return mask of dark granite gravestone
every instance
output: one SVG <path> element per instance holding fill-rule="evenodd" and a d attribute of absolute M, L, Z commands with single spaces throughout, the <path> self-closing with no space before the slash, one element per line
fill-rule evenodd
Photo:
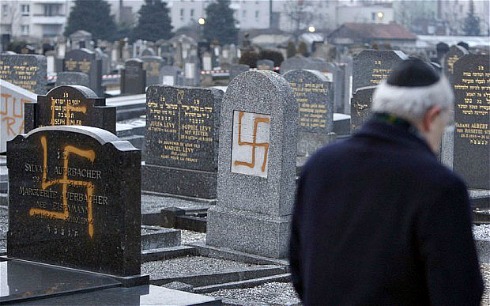
<path fill-rule="evenodd" d="M 134 58 L 126 61 L 124 69 L 121 72 L 121 94 L 128 95 L 133 94 L 141 94 L 145 93 L 146 89 L 146 72 L 143 68 L 143 60 Z"/>
<path fill-rule="evenodd" d="M 223 91 L 216 89 L 203 89 L 181 88 L 166 86 L 149 86 L 147 93 L 147 117 L 145 143 L 145 165 L 143 169 L 143 190 L 161 193 L 201 198 L 212 199 L 216 198 L 218 139 L 219 115 Z"/>
<path fill-rule="evenodd" d="M 67 52 L 63 61 L 63 72 L 81 72 L 86 73 L 89 77 L 89 88 L 93 90 L 99 97 L 103 97 L 102 78 L 102 61 L 96 58 L 96 54 L 92 51 L 82 48 L 83 49 L 78 49 Z"/>
<path fill-rule="evenodd" d="M 58 72 L 56 80 L 55 87 L 66 85 L 78 85 L 82 86 L 89 87 L 90 83 L 89 82 L 89 78 L 87 74 L 80 72 Z"/>
<path fill-rule="evenodd" d="M 53 89 L 45 96 L 37 96 L 37 103 L 27 103 L 25 106 L 26 119 L 25 120 L 25 132 L 28 132 L 38 127 L 44 126 L 65 125 L 80 125 L 98 127 L 109 131 L 116 134 L 116 107 L 110 106 L 106 106 L 105 98 L 98 98 L 96 94 L 89 88 L 81 86 L 61 86 Z"/>
<path fill-rule="evenodd" d="M 39 55 L 18 55 L 0 54 L 0 79 L 4 80 L 10 83 L 35 93 L 38 94 L 46 94 L 47 74 L 47 62 L 46 57 Z"/>
<path fill-rule="evenodd" d="M 7 239 L 8 257 L 24 259 L 122 276 L 140 275 L 141 255 L 141 207 L 140 174 L 141 152 L 133 147 L 129 142 L 119 140 L 115 135 L 99 128 L 79 126 L 53 126 L 38 128 L 27 134 L 18 136 L 7 144 L 7 166 L 9 170 L 9 229 Z"/>
<path fill-rule="evenodd" d="M 353 96 L 351 100 L 351 133 L 359 129 L 362 125 L 362 124 L 368 120 L 371 114 L 371 110 L 373 94 L 377 86 L 365 86 L 357 89 Z"/>
<path fill-rule="evenodd" d="M 354 58 L 353 73 L 352 93 L 355 93 L 358 88 L 362 87 L 378 85 L 382 80 L 387 78 L 393 66 L 402 61 L 409 58 L 401 51 L 388 51 L 364 50 Z"/>
<path fill-rule="evenodd" d="M 291 88 L 286 80 L 277 73 L 270 71 L 249 71 L 241 74 L 231 81 L 226 92 L 221 110 L 221 119 L 219 144 L 218 191 L 217 205 L 210 208 L 208 214 L 206 244 L 274 258 L 286 258 L 293 201 L 294 201 L 296 169 L 297 125 L 292 123 L 298 122 L 298 106 Z"/>
<path fill-rule="evenodd" d="M 257 69 L 260 70 L 273 70 L 274 68 L 274 62 L 271 60 L 267 59 L 257 60 Z"/>
<path fill-rule="evenodd" d="M 469 54 L 468 50 L 463 47 L 456 45 L 454 45 L 450 47 L 448 52 L 444 55 L 442 62 L 442 66 L 444 74 L 446 75 L 450 82 L 452 82 L 452 80 L 454 72 L 454 63 L 462 57 Z"/>
<path fill-rule="evenodd" d="M 247 65 L 243 64 L 232 64 L 230 67 L 229 78 L 230 82 L 237 76 L 243 72 L 249 71 L 250 69 L 251 68 Z"/>
<path fill-rule="evenodd" d="M 298 150 L 297 154 L 300 159 L 305 159 L 318 149 L 327 143 L 327 134 L 333 131 L 333 96 L 332 85 L 323 74 L 318 71 L 310 70 L 293 70 L 284 74 L 284 78 L 288 81 L 294 93 L 298 106 L 299 113 L 298 130 Z"/>
<path fill-rule="evenodd" d="M 147 86 L 154 85 L 159 85 L 160 83 L 160 70 L 162 66 L 163 62 L 162 58 L 157 56 L 144 56 L 140 58 L 143 62 L 143 68 L 146 72 L 146 84 Z"/>
<path fill-rule="evenodd" d="M 453 83 L 452 83 L 455 95 L 455 125 L 453 169 L 464 178 L 469 188 L 480 189 L 490 189 L 490 69 L 490 63 L 488 55 L 472 55 L 470 54 L 462 57 L 454 63 Z"/>
<path fill-rule="evenodd" d="M 160 74 L 161 82 L 159 82 L 163 85 L 172 86 L 183 86 L 184 82 L 183 81 L 183 75 L 182 71 L 179 67 L 173 66 L 166 66 L 168 65 L 161 67 Z"/>

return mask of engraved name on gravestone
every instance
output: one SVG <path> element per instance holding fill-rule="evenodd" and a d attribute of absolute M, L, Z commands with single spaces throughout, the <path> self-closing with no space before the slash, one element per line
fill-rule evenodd
<path fill-rule="evenodd" d="M 37 94 L 46 94 L 47 74 L 47 61 L 45 56 L 39 55 L 18 55 L 0 54 L 0 79 L 4 80 L 10 83 L 30 91 Z"/>
<path fill-rule="evenodd" d="M 216 198 L 216 188 L 219 116 L 221 102 L 223 91 L 216 89 L 205 89 L 183 88 L 167 86 L 149 86 L 147 93 L 147 117 L 145 143 L 146 153 L 145 159 L 146 164 L 143 168 L 143 190 L 164 193 L 204 198 Z"/>
<path fill-rule="evenodd" d="M 121 72 L 121 94 L 141 94 L 145 93 L 146 89 L 146 72 L 143 67 L 143 60 L 134 58 L 126 61 L 124 69 Z"/>
<path fill-rule="evenodd" d="M 16 136 L 24 132 L 24 105 L 27 103 L 33 103 L 37 100 L 37 95 L 27 90 L 0 79 L 0 153 L 4 153 L 6 150 L 6 142 L 12 139 Z"/>
<path fill-rule="evenodd" d="M 394 66 L 403 60 L 408 59 L 408 56 L 401 51 L 388 51 L 364 50 L 354 58 L 353 69 L 353 74 L 352 93 L 355 93 L 358 88 L 362 87 L 378 85 L 383 79 L 386 79 Z"/>
<path fill-rule="evenodd" d="M 78 126 L 54 126 L 38 128 L 27 134 L 21 135 L 8 142 L 7 163 L 9 178 L 9 230 L 7 236 L 7 256 L 122 276 L 127 276 L 140 274 L 141 257 L 141 201 L 140 182 L 141 152 L 133 147 L 129 142 L 120 140 L 113 134 L 99 128 Z"/>
<path fill-rule="evenodd" d="M 88 87 L 90 86 L 89 79 L 88 75 L 84 73 L 80 72 L 58 72 L 57 75 L 56 80 L 55 87 L 66 85 L 78 85 Z"/>
<path fill-rule="evenodd" d="M 160 70 L 163 64 L 163 61 L 161 57 L 157 56 L 144 56 L 140 58 L 143 62 L 143 68 L 146 72 L 146 84 L 147 86 L 154 85 L 159 85 L 160 83 Z"/>
<path fill-rule="evenodd" d="M 453 86 L 455 97 L 455 125 L 454 148 L 454 158 L 453 163 L 455 172 L 459 173 L 466 181 L 469 188 L 482 189 L 490 189 L 490 76 L 490 62 L 487 55 L 472 55 L 471 54 L 462 57 L 454 63 Z"/>
<path fill-rule="evenodd" d="M 450 47 L 448 52 L 444 55 L 442 63 L 442 66 L 444 74 L 448 77 L 449 81 L 452 81 L 453 76 L 454 72 L 454 63 L 462 57 L 469 54 L 468 50 L 458 45 L 454 45 Z"/>
<path fill-rule="evenodd" d="M 37 96 L 37 103 L 30 103 L 25 105 L 26 116 L 25 125 L 25 131 L 28 132 L 40 126 L 69 125 L 81 125 L 98 127 L 109 131 L 116 134 L 116 107 L 110 106 L 106 106 L 105 98 L 98 98 L 96 94 L 90 89 L 86 87 L 72 85 L 74 86 L 60 86 L 53 89 L 45 96 Z"/>
<path fill-rule="evenodd" d="M 299 114 L 298 128 L 299 132 L 298 141 L 298 156 L 309 156 L 327 142 L 327 134 L 333 131 L 333 96 L 332 85 L 323 74 L 318 71 L 310 70 L 293 70 L 284 74 L 284 78 L 288 81 L 293 91 L 298 104 Z"/>
<path fill-rule="evenodd" d="M 223 99 L 221 114 L 218 178 L 218 195 L 217 204 L 208 210 L 207 234 L 207 244 L 263 256 L 283 259 L 287 254 L 291 210 L 294 198 L 296 166 L 297 130 L 298 106 L 291 88 L 286 80 L 277 73 L 270 71 L 248 71 L 240 74 L 232 80 Z"/>
<path fill-rule="evenodd" d="M 94 52 L 84 48 L 78 49 L 67 52 L 63 61 L 63 71 L 68 72 L 83 72 L 89 76 L 89 88 L 93 90 L 99 97 L 103 97 L 102 78 L 102 61 L 96 57 L 96 55 Z"/>
<path fill-rule="evenodd" d="M 365 86 L 357 89 L 353 95 L 351 101 L 351 133 L 359 129 L 369 118 L 372 112 L 371 111 L 372 102 L 373 94 L 377 86 Z"/>

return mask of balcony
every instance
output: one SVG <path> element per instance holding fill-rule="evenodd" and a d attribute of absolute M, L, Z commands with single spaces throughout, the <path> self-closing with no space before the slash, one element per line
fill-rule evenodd
<path fill-rule="evenodd" d="M 33 15 L 32 19 L 32 23 L 35 24 L 57 24 L 61 25 L 65 24 L 67 19 L 66 16 L 62 15 L 53 16 L 37 15 Z"/>

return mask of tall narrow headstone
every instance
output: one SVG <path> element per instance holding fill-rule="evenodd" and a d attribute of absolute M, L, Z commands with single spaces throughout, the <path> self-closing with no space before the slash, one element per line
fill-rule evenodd
<path fill-rule="evenodd" d="M 355 93 L 358 88 L 362 87 L 378 85 L 383 79 L 386 79 L 394 66 L 403 60 L 408 59 L 408 56 L 401 51 L 388 51 L 364 50 L 355 57 L 353 65 L 353 72 L 352 93 Z"/>
<path fill-rule="evenodd" d="M 12 139 L 18 135 L 24 133 L 24 105 L 27 103 L 33 103 L 37 100 L 37 95 L 27 90 L 0 79 L 0 153 L 6 152 L 6 145 L 7 141 Z"/>
<path fill-rule="evenodd" d="M 147 93 L 147 106 L 145 146 L 145 165 L 143 169 L 143 190 L 174 195 L 211 199 L 216 199 L 218 139 L 219 115 L 223 92 L 217 89 L 185 88 L 166 86 L 149 86 Z"/>
<path fill-rule="evenodd" d="M 116 134 L 116 108 L 112 106 L 106 106 L 105 98 L 98 98 L 96 94 L 89 88 L 81 86 L 60 86 L 49 91 L 47 96 L 37 96 L 37 103 L 30 103 L 25 106 L 26 115 L 25 124 L 25 131 L 28 132 L 38 127 L 44 126 L 67 125 L 80 125 L 98 127 L 109 131 Z"/>
<path fill-rule="evenodd" d="M 357 89 L 353 96 L 351 100 L 351 133 L 359 129 L 369 118 L 371 114 L 372 99 L 376 86 L 365 86 Z"/>
<path fill-rule="evenodd" d="M 323 74 L 318 71 L 310 70 L 293 70 L 284 74 L 284 78 L 288 81 L 294 93 L 298 106 L 299 113 L 298 130 L 298 156 L 302 164 L 308 156 L 309 156 L 322 146 L 326 144 L 328 139 L 327 134 L 333 131 L 333 96 L 332 85 Z"/>
<path fill-rule="evenodd" d="M 70 126 L 40 127 L 24 135 L 20 135 L 8 142 L 7 161 L 9 172 L 9 229 L 7 237 L 7 255 L 11 257 L 123 276 L 139 275 L 141 263 L 141 207 L 140 174 L 141 153 L 128 142 L 119 140 L 116 136 L 104 130 L 92 127 Z"/>
<path fill-rule="evenodd" d="M 196 55 L 191 55 L 186 61 L 184 65 L 184 85 L 187 86 L 191 86 L 196 87 L 200 85 L 200 79 L 201 75 L 199 59 Z"/>
<path fill-rule="evenodd" d="M 292 123 L 298 121 L 298 107 L 292 90 L 287 81 L 278 74 L 270 71 L 249 71 L 239 75 L 230 84 L 224 97 L 221 112 L 218 188 L 218 204 L 208 209 L 207 236 L 206 241 L 208 245 L 226 248 L 258 255 L 276 258 L 283 258 L 287 256 L 287 250 L 290 225 L 290 219 L 295 190 L 297 133 L 297 125 Z"/>
<path fill-rule="evenodd" d="M 124 69 L 121 72 L 121 94 L 141 94 L 145 93 L 146 89 L 146 72 L 143 67 L 143 60 L 134 58 L 126 61 Z"/>
<path fill-rule="evenodd" d="M 159 85 L 160 79 L 160 70 L 162 66 L 163 62 L 162 58 L 157 56 L 144 56 L 140 58 L 143 62 L 143 68 L 146 72 L 146 84 L 147 86 L 154 85 Z"/>
<path fill-rule="evenodd" d="M 99 97 L 103 97 L 102 78 L 102 61 L 96 58 L 96 54 L 92 51 L 82 48 L 83 49 L 78 49 L 67 52 L 63 61 L 63 72 L 81 72 L 86 73 L 89 77 L 89 88 L 93 90 Z"/>
<path fill-rule="evenodd" d="M 34 55 L 0 54 L 0 79 L 30 91 L 37 94 L 46 94 L 47 76 L 47 62 L 46 57 L 39 55 Z"/>
<path fill-rule="evenodd" d="M 455 128 L 453 169 L 465 179 L 469 188 L 490 190 L 490 69 L 490 62 L 487 55 L 472 55 L 470 54 L 462 57 L 454 63 L 453 83 L 453 87 L 455 95 Z"/>

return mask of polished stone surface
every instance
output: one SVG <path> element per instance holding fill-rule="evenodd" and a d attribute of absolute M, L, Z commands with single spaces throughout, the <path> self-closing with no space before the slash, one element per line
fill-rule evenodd
<path fill-rule="evenodd" d="M 37 298 L 57 294 L 64 294 L 72 292 L 81 292 L 90 290 L 120 286 L 119 282 L 107 276 L 96 274 L 90 274 L 86 272 L 30 262 L 15 260 L 9 260 L 5 261 L 0 261 L 0 303 L 16 301 Z"/>

